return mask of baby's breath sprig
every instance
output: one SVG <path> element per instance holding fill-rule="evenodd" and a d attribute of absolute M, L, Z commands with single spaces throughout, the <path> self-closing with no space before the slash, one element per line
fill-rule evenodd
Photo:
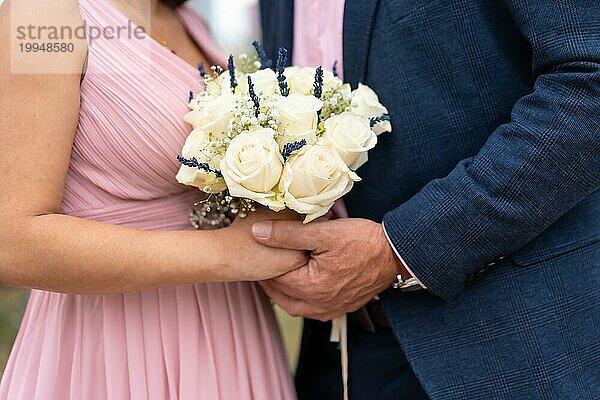
<path fill-rule="evenodd" d="M 206 159 L 212 162 L 216 159 L 218 159 L 220 155 L 224 154 L 231 141 L 228 137 L 222 138 L 216 138 L 211 135 L 210 142 L 207 149 L 203 153 Z"/>
<path fill-rule="evenodd" d="M 307 144 L 306 138 L 301 140 L 290 143 L 286 143 L 283 148 L 282 155 L 285 162 L 290 157 L 292 153 L 298 150 L 299 150 Z"/>
<path fill-rule="evenodd" d="M 351 99 L 349 95 L 342 90 L 338 89 L 328 90 L 324 91 L 322 97 L 323 103 L 323 107 L 320 114 L 321 120 L 324 120 L 328 118 L 333 115 L 338 115 L 346 111 L 349 111 L 351 106 Z"/>
<path fill-rule="evenodd" d="M 206 88 L 212 87 L 210 92 L 214 94 L 215 92 L 222 94 L 225 85 L 222 85 L 223 81 L 220 77 L 223 72 L 223 68 L 219 65 L 212 65 L 209 72 L 204 76 L 204 84 Z M 206 93 L 205 91 L 201 93 Z"/>
<path fill-rule="evenodd" d="M 315 136 L 318 139 L 322 138 L 325 134 L 326 132 L 324 124 L 325 121 L 321 119 L 317 125 L 317 128 Z"/>
<path fill-rule="evenodd" d="M 248 90 L 251 101 L 252 100 L 254 107 L 255 116 L 257 119 L 260 113 L 260 102 L 259 98 L 255 92 L 254 87 L 254 85 L 250 76 L 247 77 L 248 81 Z"/>
<path fill-rule="evenodd" d="M 217 65 L 212 65 L 211 68 L 212 77 L 216 79 L 217 78 L 222 74 L 223 70 L 223 69 L 221 66 Z"/>
<path fill-rule="evenodd" d="M 280 90 L 282 96 L 289 96 L 289 89 L 288 84 L 286 81 L 286 77 L 284 74 L 285 66 L 287 62 L 288 54 L 288 50 L 282 46 L 278 51 L 278 57 L 276 65 L 277 78 Z"/>
<path fill-rule="evenodd" d="M 237 58 L 236 67 L 238 71 L 244 74 L 250 74 L 255 72 L 261 68 L 261 63 L 258 58 L 256 54 L 249 55 L 245 53 L 241 53 Z"/>
<path fill-rule="evenodd" d="M 234 59 L 233 55 L 230 55 L 228 59 L 228 67 L 230 78 L 230 87 L 233 93 L 235 94 L 235 90 L 238 85 L 235 73 L 235 66 Z"/>
<path fill-rule="evenodd" d="M 217 170 L 211 168 L 208 163 L 200 162 L 194 157 L 189 159 L 182 156 L 183 155 L 178 155 L 177 160 L 182 164 L 189 167 L 193 168 L 197 168 L 205 171 L 209 173 L 213 173 L 219 178 L 223 177 L 221 171 Z"/>
<path fill-rule="evenodd" d="M 261 43 L 257 41 L 253 41 L 252 44 L 253 45 L 260 60 L 261 64 L 261 65 L 260 69 L 264 69 L 273 67 L 272 66 L 272 60 L 268 58 L 268 57 Z"/>
<path fill-rule="evenodd" d="M 316 98 L 320 99 L 322 97 L 323 85 L 323 70 L 321 66 L 320 66 L 316 69 L 315 73 L 315 77 L 313 87 L 313 94 Z"/>
<path fill-rule="evenodd" d="M 219 79 L 219 78 L 223 72 L 223 68 L 220 66 L 218 66 L 212 65 L 209 72 L 204 75 L 204 79 L 205 88 L 210 83 L 214 84 L 218 88 L 218 92 L 221 93 L 223 89 L 221 83 L 221 79 Z"/>
<path fill-rule="evenodd" d="M 245 96 L 236 99 L 236 104 L 232 111 L 232 116 L 228 125 L 227 136 L 230 140 L 244 131 L 250 130 L 254 127 L 261 126 L 265 128 L 270 128 L 276 131 L 278 130 L 278 125 L 277 120 L 278 116 L 278 112 L 274 105 L 272 96 L 260 97 L 260 108 L 259 115 L 256 117 L 256 111 L 253 100 Z"/>
<path fill-rule="evenodd" d="M 387 114 L 383 114 L 380 116 L 371 118 L 370 121 L 370 126 L 373 127 L 378 123 L 381 122 L 386 121 L 390 121 L 391 119 L 389 115 Z"/>
<path fill-rule="evenodd" d="M 228 138 L 232 139 L 236 136 L 244 131 L 248 130 L 253 126 L 259 125 L 258 119 L 255 115 L 254 103 L 251 99 L 243 98 L 236 99 L 236 105 L 233 110 L 232 117 L 230 120 L 228 127 Z"/>

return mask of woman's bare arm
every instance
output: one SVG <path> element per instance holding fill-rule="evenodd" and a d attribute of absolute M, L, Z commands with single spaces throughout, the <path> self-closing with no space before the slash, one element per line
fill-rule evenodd
<path fill-rule="evenodd" d="M 273 251 L 255 243 L 249 233 L 251 223 L 257 216 L 230 228 L 219 231 L 189 232 L 144 231 L 85 220 L 58 214 L 74 135 L 78 122 L 80 72 L 83 67 L 87 46 L 84 40 L 75 41 L 75 52 L 58 56 L 46 55 L 31 59 L 31 65 L 42 62 L 51 70 L 63 68 L 64 73 L 45 74 L 11 73 L 10 31 L 16 20 L 29 25 L 30 16 L 19 14 L 19 9 L 36 10 L 38 23 L 76 26 L 81 24 L 76 0 L 60 0 L 49 2 L 38 0 L 19 0 L 19 6 L 9 11 L 11 0 L 0 7 L 0 134 L 0 263 L 0 284 L 71 293 L 100 293 L 121 292 L 197 282 L 263 279 L 278 275 L 303 264 L 305 256 L 300 252 Z M 27 68 L 28 61 L 21 58 L 19 68 Z"/>

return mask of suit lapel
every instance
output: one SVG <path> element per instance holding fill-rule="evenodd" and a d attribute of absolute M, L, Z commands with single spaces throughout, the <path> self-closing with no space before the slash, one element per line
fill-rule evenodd
<path fill-rule="evenodd" d="M 379 0 L 346 0 L 344 14 L 343 41 L 344 67 L 344 80 L 350 83 L 355 88 L 359 82 L 364 82 L 367 67 L 368 55 L 372 30 L 375 14 Z"/>

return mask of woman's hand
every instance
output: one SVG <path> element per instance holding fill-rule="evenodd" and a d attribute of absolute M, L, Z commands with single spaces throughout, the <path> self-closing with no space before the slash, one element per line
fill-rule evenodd
<path fill-rule="evenodd" d="M 306 265 L 309 257 L 305 252 L 270 248 L 257 243 L 253 238 L 251 231 L 254 223 L 265 220 L 301 220 L 301 216 L 294 212 L 287 210 L 276 213 L 265 208 L 260 208 L 255 212 L 251 213 L 245 218 L 237 218 L 231 226 L 219 231 L 228 242 L 230 250 L 227 256 L 232 261 L 228 264 L 238 275 L 240 280 L 255 281 L 269 279 Z"/>

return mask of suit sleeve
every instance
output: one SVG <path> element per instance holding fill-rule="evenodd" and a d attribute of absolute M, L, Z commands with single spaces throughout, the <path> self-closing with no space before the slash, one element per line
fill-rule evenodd
<path fill-rule="evenodd" d="M 394 246 L 419 279 L 436 295 L 449 301 L 461 292 L 469 275 L 501 256 L 513 253 L 538 235 L 576 204 L 600 188 L 600 7 L 596 0 L 537 0 L 527 1 L 507 0 L 507 5 L 532 49 L 535 81 L 533 92 L 517 101 L 512 110 L 510 122 L 497 128 L 475 156 L 461 161 L 446 178 L 432 181 L 408 201 L 384 216 L 385 227 Z"/>

